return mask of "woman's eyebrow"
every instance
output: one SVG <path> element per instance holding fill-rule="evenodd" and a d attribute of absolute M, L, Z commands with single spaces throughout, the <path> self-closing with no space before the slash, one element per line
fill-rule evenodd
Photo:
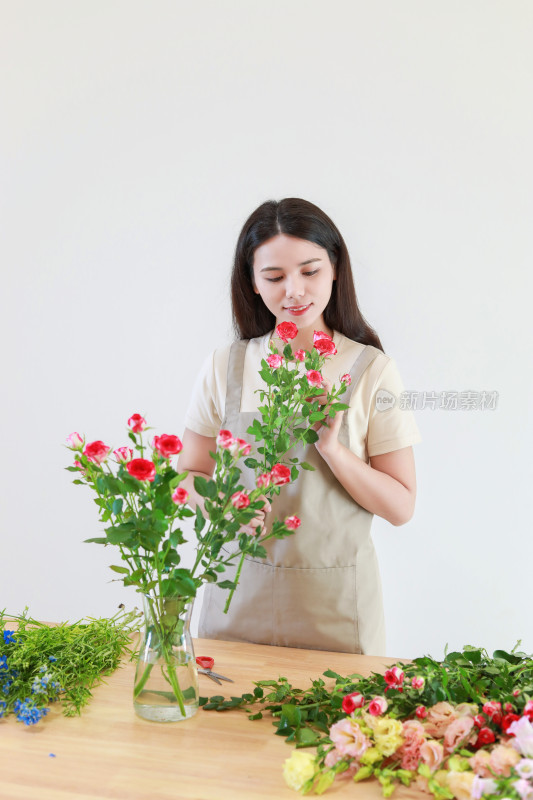
<path fill-rule="evenodd" d="M 321 261 L 323 259 L 317 258 L 313 258 L 315 259 L 310 259 L 299 264 L 298 266 L 304 266 L 312 263 Z M 272 266 L 266 266 L 260 270 L 260 272 L 278 270 L 282 269 L 282 267 Z"/>

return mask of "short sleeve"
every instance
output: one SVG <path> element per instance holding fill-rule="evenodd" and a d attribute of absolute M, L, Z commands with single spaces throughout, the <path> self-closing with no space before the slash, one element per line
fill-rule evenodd
<path fill-rule="evenodd" d="M 216 437 L 222 424 L 220 405 L 217 388 L 217 379 L 215 367 L 216 350 L 205 360 L 196 378 L 185 419 L 185 427 L 203 436 Z"/>
<path fill-rule="evenodd" d="M 413 445 L 421 441 L 421 436 L 412 412 L 402 407 L 401 396 L 404 391 L 404 387 L 396 365 L 393 359 L 389 359 L 373 387 L 368 428 L 367 449 L 369 457 L 379 455 Z"/>

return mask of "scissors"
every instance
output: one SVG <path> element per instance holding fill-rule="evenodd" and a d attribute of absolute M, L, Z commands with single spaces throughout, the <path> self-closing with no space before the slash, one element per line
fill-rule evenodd
<path fill-rule="evenodd" d="M 218 684 L 222 686 L 222 680 L 230 682 L 234 682 L 232 679 L 212 671 L 212 667 L 214 666 L 214 659 L 211 657 L 196 657 L 196 662 L 199 667 L 198 672 L 206 675 Z"/>

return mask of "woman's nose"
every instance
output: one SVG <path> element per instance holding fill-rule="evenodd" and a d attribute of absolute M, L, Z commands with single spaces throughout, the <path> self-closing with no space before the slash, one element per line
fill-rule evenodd
<path fill-rule="evenodd" d="M 292 276 L 287 279 L 286 286 L 286 297 L 291 298 L 302 297 L 304 293 L 304 289 L 303 282 L 302 278 Z"/>

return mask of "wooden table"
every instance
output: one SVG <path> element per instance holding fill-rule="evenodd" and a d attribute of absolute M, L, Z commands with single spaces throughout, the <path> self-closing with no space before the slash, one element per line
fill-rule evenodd
<path fill-rule="evenodd" d="M 270 718 L 250 722 L 243 711 L 216 712 L 200 710 L 189 721 L 165 724 L 145 721 L 135 716 L 132 703 L 134 663 L 127 663 L 111 676 L 106 684 L 95 689 L 93 699 L 78 718 L 66 718 L 54 706 L 43 722 L 29 727 L 15 721 L 14 717 L 0 721 L 0 800 L 93 800 L 97 798 L 119 798 L 123 800 L 224 800 L 264 798 L 296 798 L 300 796 L 285 785 L 282 773 L 283 762 L 294 749 L 274 734 Z M 329 668 L 341 673 L 383 671 L 391 659 L 197 639 L 195 643 L 196 655 L 212 655 L 215 659 L 215 670 L 234 679 L 235 683 L 219 687 L 207 677 L 200 675 L 200 695 L 218 694 L 237 695 L 253 690 L 253 681 L 284 676 L 294 685 L 303 688 Z M 356 783 L 338 780 L 324 797 L 381 798 L 381 790 L 376 782 Z M 428 797 L 417 791 L 400 786 L 393 796 L 401 799 Z"/>

